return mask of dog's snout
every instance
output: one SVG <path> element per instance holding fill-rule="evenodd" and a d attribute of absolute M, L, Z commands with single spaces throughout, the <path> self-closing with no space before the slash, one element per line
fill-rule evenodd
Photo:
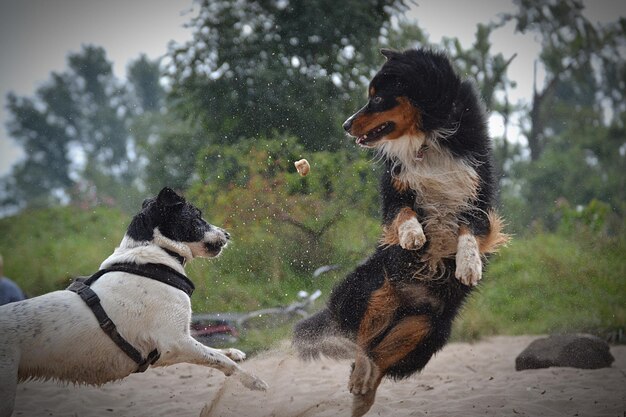
<path fill-rule="evenodd" d="M 215 238 L 219 240 L 224 244 L 225 244 L 231 239 L 231 235 L 225 230 L 220 227 L 211 225 L 211 229 L 214 234 Z"/>
<path fill-rule="evenodd" d="M 352 126 L 353 118 L 354 117 L 350 117 L 344 122 L 342 126 L 345 131 L 348 132 L 349 132 Z"/>

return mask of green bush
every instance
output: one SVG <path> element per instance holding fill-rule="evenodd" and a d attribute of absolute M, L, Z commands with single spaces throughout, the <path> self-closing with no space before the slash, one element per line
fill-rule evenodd
<path fill-rule="evenodd" d="M 478 291 L 474 294 L 455 325 L 454 336 L 461 339 L 467 339 L 496 334 L 544 334 L 548 333 L 586 331 L 606 337 L 623 332 L 626 327 L 626 265 L 624 259 L 626 244 L 624 237 L 608 237 L 586 233 L 573 237 L 561 234 L 540 234 L 524 239 L 516 239 L 498 255 L 494 256 Z"/>
<path fill-rule="evenodd" d="M 119 210 L 103 207 L 91 209 L 82 209 L 74 206 L 24 211 L 16 216 L 0 219 L 0 252 L 4 257 L 5 275 L 13 279 L 30 295 L 37 295 L 66 287 L 74 276 L 88 275 L 96 271 L 103 260 L 112 253 L 123 237 L 130 218 Z"/>

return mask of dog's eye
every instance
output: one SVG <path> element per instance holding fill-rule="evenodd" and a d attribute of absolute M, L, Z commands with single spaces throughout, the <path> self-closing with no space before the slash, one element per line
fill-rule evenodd
<path fill-rule="evenodd" d="M 380 104 L 382 101 L 383 100 L 381 96 L 374 96 L 376 97 L 372 98 L 372 103 L 375 104 Z"/>

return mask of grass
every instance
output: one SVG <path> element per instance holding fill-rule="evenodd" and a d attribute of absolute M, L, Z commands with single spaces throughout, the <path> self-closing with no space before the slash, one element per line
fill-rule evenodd
<path fill-rule="evenodd" d="M 626 241 L 623 237 L 609 238 L 582 234 L 576 238 L 553 234 L 540 234 L 530 238 L 515 240 L 495 257 L 489 266 L 479 291 L 472 297 L 455 324 L 454 338 L 467 340 L 489 335 L 542 334 L 564 332 L 590 332 L 606 337 L 623 331 L 626 327 L 626 262 Z"/>
<path fill-rule="evenodd" d="M 541 233 L 527 238 L 517 238 L 491 260 L 479 289 L 472 296 L 455 323 L 453 340 L 471 340 L 491 335 L 542 334 L 561 332 L 589 332 L 606 337 L 626 330 L 626 240 L 625 236 L 605 237 L 581 232 L 577 235 Z M 288 304 L 296 300 L 297 291 L 321 289 L 324 296 L 316 302 L 316 307 L 321 307 L 331 288 L 369 252 L 375 241 L 378 229 L 376 220 L 357 221 L 355 216 L 346 216 L 347 220 L 336 225 L 322 244 L 330 245 L 324 263 L 340 264 L 341 268 L 315 279 L 311 278 L 310 271 L 288 260 L 299 251 L 293 247 L 292 236 L 286 238 L 278 232 L 251 231 L 245 239 L 237 240 L 218 260 L 199 260 L 189 264 L 188 273 L 197 286 L 192 300 L 194 312 L 242 312 Z M 66 287 L 73 276 L 92 274 L 119 243 L 130 219 L 120 211 L 108 208 L 81 210 L 74 206 L 25 212 L 13 217 L 0 219 L 0 252 L 4 258 L 6 275 L 14 279 L 31 296 Z M 251 353 L 272 346 L 290 336 L 294 320 L 279 324 L 260 320 L 253 326 L 244 330 L 237 345 Z M 234 230 L 234 237 L 241 236 L 242 230 Z"/>
<path fill-rule="evenodd" d="M 73 207 L 59 207 L 43 210 L 30 210 L 11 217 L 0 219 L 0 252 L 4 259 L 4 274 L 17 282 L 27 294 L 33 296 L 66 287 L 74 276 L 89 275 L 97 270 L 104 258 L 114 250 L 121 240 L 129 220 L 121 211 L 108 208 L 99 208 L 84 210 Z"/>

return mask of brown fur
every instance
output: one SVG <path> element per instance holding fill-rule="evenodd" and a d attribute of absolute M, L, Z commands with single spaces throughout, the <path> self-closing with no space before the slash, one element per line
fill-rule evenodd
<path fill-rule="evenodd" d="M 392 320 L 396 305 L 396 296 L 393 288 L 390 284 L 388 280 L 385 280 L 385 284 L 379 289 L 372 294 L 364 318 L 361 323 L 357 337 L 357 344 L 367 352 L 368 346 L 372 340 L 381 334 L 388 327 Z"/>
<path fill-rule="evenodd" d="M 504 233 L 504 221 L 494 210 L 490 210 L 487 214 L 490 225 L 490 229 L 488 234 L 484 236 L 477 236 L 476 238 L 478 242 L 481 255 L 485 255 L 497 252 L 499 248 L 506 245 L 510 239 L 510 235 Z"/>

